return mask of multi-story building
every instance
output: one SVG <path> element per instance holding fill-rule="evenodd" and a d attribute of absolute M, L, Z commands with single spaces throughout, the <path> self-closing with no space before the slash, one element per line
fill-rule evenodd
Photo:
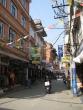
<path fill-rule="evenodd" d="M 44 58 L 43 49 L 45 42 L 43 37 L 47 36 L 46 35 L 46 33 L 43 26 L 41 22 L 42 21 L 38 19 L 32 20 L 34 19 L 31 19 L 30 28 L 30 41 L 32 42 L 29 42 L 29 57 L 31 62 L 30 66 L 29 64 L 30 69 L 28 69 L 32 71 L 30 76 L 33 77 L 31 78 L 35 80 L 35 75 L 37 79 L 38 78 L 41 78 L 42 76 L 42 70 L 41 72 L 42 68 L 43 64 L 42 66 L 42 61 Z M 35 71 L 37 72 L 34 72 Z M 30 75 L 30 72 L 29 73 Z"/>
<path fill-rule="evenodd" d="M 49 63 L 53 63 L 53 59 L 54 61 L 53 57 L 53 53 L 52 52 L 53 48 L 52 44 L 51 44 L 47 42 L 46 43 L 45 51 L 46 55 L 45 53 L 46 57 L 46 62 Z"/>
<path fill-rule="evenodd" d="M 24 64 L 28 62 L 28 53 L 27 48 L 29 43 L 26 42 L 28 42 L 29 34 L 29 25 L 30 21 L 29 12 L 29 3 L 32 1 L 28 0 L 0 0 L 0 11 L 1 9 L 0 14 L 0 72 L 1 70 L 0 74 L 3 73 L 1 74 L 7 75 L 7 71 L 9 71 L 13 69 L 17 71 L 14 72 L 16 72 L 16 76 L 19 76 L 18 71 L 19 70 L 23 72 L 24 67 L 23 69 Z"/>
<path fill-rule="evenodd" d="M 83 6 L 81 6 L 82 2 L 81 0 L 80 1 L 76 0 L 72 0 L 71 10 L 70 13 L 71 11 L 70 16 L 70 28 L 71 26 L 70 35 L 70 39 L 71 45 L 70 43 L 71 48 L 71 52 L 70 50 L 72 56 L 71 60 L 71 64 L 72 66 L 70 67 L 74 68 L 74 73 L 73 71 L 72 75 L 74 82 L 78 82 L 76 84 L 72 82 L 72 87 L 76 87 L 75 85 L 77 84 L 78 89 L 80 84 L 82 87 L 83 85 L 83 76 L 82 72 L 83 74 L 83 68 L 82 70 L 83 66 Z M 76 81 L 74 80 L 75 78 L 76 80 Z M 73 89 L 76 90 L 76 88 Z M 76 68 L 76 72 L 75 70 Z M 76 92 L 75 90 L 74 92 Z"/>
<path fill-rule="evenodd" d="M 42 24 L 41 20 L 39 19 L 35 19 L 34 21 L 36 28 L 35 36 L 36 44 L 35 43 L 36 47 L 38 47 L 40 51 L 40 58 L 38 59 L 40 59 L 39 63 L 43 62 L 41 61 L 44 60 L 44 46 L 45 44 L 44 37 L 48 36 L 47 35 Z"/>

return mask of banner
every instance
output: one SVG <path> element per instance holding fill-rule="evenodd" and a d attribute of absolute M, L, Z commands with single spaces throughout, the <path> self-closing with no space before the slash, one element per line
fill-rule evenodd
<path fill-rule="evenodd" d="M 70 56 L 66 56 L 62 57 L 62 63 L 69 63 L 70 61 Z"/>
<path fill-rule="evenodd" d="M 59 19 L 59 21 L 55 24 L 51 24 L 44 28 L 46 31 L 52 29 L 57 29 L 58 24 L 64 24 L 64 20 L 63 19 Z"/>
<path fill-rule="evenodd" d="M 58 55 L 60 61 L 62 56 L 63 58 L 63 45 L 58 45 Z"/>
<path fill-rule="evenodd" d="M 32 62 L 32 63 L 37 64 L 35 63 L 40 63 L 41 53 L 41 49 L 38 47 L 31 47 L 30 51 Z"/>

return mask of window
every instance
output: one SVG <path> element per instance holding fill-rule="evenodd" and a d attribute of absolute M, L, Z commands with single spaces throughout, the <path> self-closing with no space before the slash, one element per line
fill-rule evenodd
<path fill-rule="evenodd" d="M 26 27 L 26 19 L 23 15 L 22 18 L 22 19 L 21 23 L 24 28 Z"/>
<path fill-rule="evenodd" d="M 4 23 L 0 22 L 0 36 L 4 35 L 3 34 L 3 24 Z"/>
<path fill-rule="evenodd" d="M 22 4 L 25 9 L 26 7 L 26 0 L 22 0 Z"/>
<path fill-rule="evenodd" d="M 25 42 L 24 43 L 24 39 L 21 39 L 20 44 L 22 46 L 23 46 Z"/>
<path fill-rule="evenodd" d="M 2 5 L 6 7 L 6 0 L 0 0 L 0 2 Z"/>
<path fill-rule="evenodd" d="M 9 31 L 9 42 L 14 42 L 16 35 L 15 31 L 14 30 L 10 28 Z"/>
<path fill-rule="evenodd" d="M 21 35 L 21 39 L 19 43 L 21 49 L 22 47 L 23 49 L 23 45 L 25 44 L 25 41 L 23 37 Z"/>
<path fill-rule="evenodd" d="M 12 16 L 16 17 L 17 19 L 17 9 L 14 3 L 12 2 L 11 1 L 11 5 L 10 9 Z"/>

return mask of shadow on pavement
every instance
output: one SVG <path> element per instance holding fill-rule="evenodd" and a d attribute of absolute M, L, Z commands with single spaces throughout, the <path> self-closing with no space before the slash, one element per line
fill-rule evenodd
<path fill-rule="evenodd" d="M 20 89 L 16 90 L 18 91 L 10 92 L 3 97 L 6 97 L 11 98 L 22 99 L 26 99 L 37 98 L 44 97 L 46 94 L 44 86 L 44 82 L 42 81 L 37 81 L 31 88 L 27 88 L 23 87 L 23 88 L 19 90 Z M 58 81 L 53 80 L 52 83 L 52 94 L 57 92 L 60 93 L 63 91 L 67 90 L 67 89 L 63 82 L 61 81 L 63 80 L 56 80 Z"/>
<path fill-rule="evenodd" d="M 46 94 L 45 93 L 43 82 L 39 81 L 37 81 L 34 85 L 33 84 L 31 88 L 25 87 L 20 88 L 22 89 L 14 90 L 13 92 L 13 89 L 11 93 L 11 91 L 4 95 L 4 97 L 10 98 L 23 99 L 37 98 L 42 97 Z M 2 96 L 2 98 L 3 98 L 3 97 Z"/>
<path fill-rule="evenodd" d="M 64 91 L 68 90 L 66 86 L 66 84 L 64 84 L 62 79 L 59 79 L 55 81 L 54 79 L 52 82 L 52 93 L 56 93 L 56 92 L 60 93 Z"/>

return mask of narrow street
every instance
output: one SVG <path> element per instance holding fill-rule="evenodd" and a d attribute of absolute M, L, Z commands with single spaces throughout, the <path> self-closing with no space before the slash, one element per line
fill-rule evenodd
<path fill-rule="evenodd" d="M 83 110 L 83 104 L 80 99 L 79 97 L 73 97 L 70 90 L 67 90 L 64 84 L 63 84 L 61 79 L 60 79 L 56 81 L 54 79 L 52 82 L 52 93 L 50 94 L 46 94 L 44 88 L 44 83 L 42 82 L 37 81 L 30 89 L 28 88 L 22 88 L 21 90 L 14 92 L 8 94 L 1 98 L 0 99 L 0 110 Z"/>

